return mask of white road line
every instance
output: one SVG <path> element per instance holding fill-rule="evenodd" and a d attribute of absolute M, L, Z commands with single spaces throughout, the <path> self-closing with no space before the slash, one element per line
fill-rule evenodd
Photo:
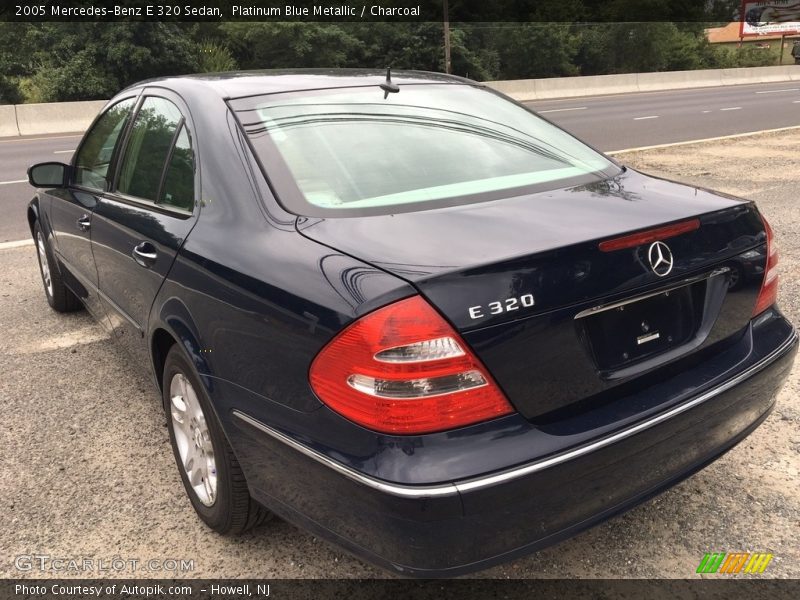
<path fill-rule="evenodd" d="M 73 149 L 71 150 L 64 150 L 54 151 L 54 155 L 55 154 L 73 153 L 76 151 Z"/>
<path fill-rule="evenodd" d="M 0 182 L 0 185 L 16 184 L 21 183 L 26 183 L 29 181 L 26 179 L 22 179 L 24 180 L 20 180 L 6 181 Z"/>
<path fill-rule="evenodd" d="M 712 111 L 708 110 L 703 110 L 702 113 L 709 113 Z"/>
<path fill-rule="evenodd" d="M 604 151 L 608 155 L 614 155 L 631 152 L 651 150 L 692 144 L 738 138 L 764 134 L 769 133 L 773 133 L 796 130 L 800 129 L 800 126 L 791 126 L 781 128 L 762 130 L 730 135 L 699 139 L 648 146 L 623 149 L 611 151 Z"/>
<path fill-rule="evenodd" d="M 759 94 L 778 93 L 787 92 L 800 91 L 800 88 L 789 88 L 785 89 L 779 89 L 771 90 L 757 91 L 754 93 Z"/>
<path fill-rule="evenodd" d="M 29 245 L 33 245 L 33 239 L 23 239 L 25 240 L 20 240 L 0 243 L 0 250 L 8 249 L 27 246 Z"/>
<path fill-rule="evenodd" d="M 796 100 L 794 101 L 792 102 L 796 104 L 800 103 L 800 100 Z"/>
<path fill-rule="evenodd" d="M 656 119 L 660 117 L 658 116 L 643 116 L 641 117 L 636 117 L 632 119 L 636 121 L 641 120 Z"/>
<path fill-rule="evenodd" d="M 571 111 L 586 110 L 588 107 L 570 107 L 572 108 L 553 109 L 536 111 L 541 114 L 547 113 L 562 112 Z"/>
<path fill-rule="evenodd" d="M 740 105 L 739 107 L 735 107 L 721 108 L 720 111 L 731 111 L 743 109 L 742 108 Z"/>

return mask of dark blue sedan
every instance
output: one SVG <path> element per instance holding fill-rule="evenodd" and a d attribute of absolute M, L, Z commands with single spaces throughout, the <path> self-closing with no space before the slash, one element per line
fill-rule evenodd
<path fill-rule="evenodd" d="M 795 330 L 776 308 L 778 258 L 769 226 L 752 202 L 651 177 L 616 163 L 524 107 L 473 81 L 429 73 L 358 71 L 277 71 L 171 78 L 141 82 L 114 97 L 85 134 L 71 164 L 43 163 L 28 170 L 31 183 L 39 189 L 27 209 L 48 303 L 59 312 L 86 307 L 131 353 L 131 363 L 149 370 L 162 393 L 174 455 L 189 498 L 200 518 L 218 533 L 240 533 L 275 514 L 394 572 L 422 576 L 453 575 L 481 569 L 557 542 L 653 496 L 707 465 L 751 433 L 768 415 L 797 350 Z"/>

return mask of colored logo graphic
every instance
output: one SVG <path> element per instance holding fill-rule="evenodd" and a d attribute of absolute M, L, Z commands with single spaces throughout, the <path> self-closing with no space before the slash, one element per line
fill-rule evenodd
<path fill-rule="evenodd" d="M 773 558 L 773 554 L 769 553 L 706 553 L 697 568 L 696 572 L 706 574 L 719 573 L 724 574 L 753 573 L 763 573 Z"/>

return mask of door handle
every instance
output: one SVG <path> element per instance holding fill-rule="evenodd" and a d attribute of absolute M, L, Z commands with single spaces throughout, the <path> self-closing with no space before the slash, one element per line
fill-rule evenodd
<path fill-rule="evenodd" d="M 91 217 L 87 214 L 83 214 L 77 221 L 78 228 L 82 231 L 89 231 L 91 224 Z"/>
<path fill-rule="evenodd" d="M 145 241 L 140 243 L 133 248 L 132 256 L 137 263 L 141 266 L 147 268 L 151 267 L 155 262 L 157 258 L 157 252 L 154 246 L 149 242 Z"/>

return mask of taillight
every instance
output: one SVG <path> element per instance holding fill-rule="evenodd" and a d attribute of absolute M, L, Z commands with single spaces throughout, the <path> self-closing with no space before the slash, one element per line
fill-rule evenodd
<path fill-rule="evenodd" d="M 312 363 L 309 376 L 312 389 L 326 405 L 343 416 L 367 428 L 385 433 L 420 434 L 460 427 L 511 413 L 513 409 L 486 369 L 451 326 L 421 296 L 414 296 L 394 303 L 370 313 L 351 324 L 323 348 Z"/>
<path fill-rule="evenodd" d="M 609 252 L 623 249 L 636 247 L 644 244 L 666 239 L 696 230 L 700 228 L 700 219 L 692 219 L 686 221 L 635 233 L 617 238 L 600 242 L 599 249 L 604 252 Z"/>
<path fill-rule="evenodd" d="M 778 286 L 778 273 L 777 269 L 778 261 L 778 254 L 773 232 L 767 220 L 762 216 L 762 220 L 764 224 L 766 233 L 767 253 L 766 265 L 764 271 L 764 277 L 752 316 L 754 317 L 761 313 L 774 304 L 777 300 Z"/>

